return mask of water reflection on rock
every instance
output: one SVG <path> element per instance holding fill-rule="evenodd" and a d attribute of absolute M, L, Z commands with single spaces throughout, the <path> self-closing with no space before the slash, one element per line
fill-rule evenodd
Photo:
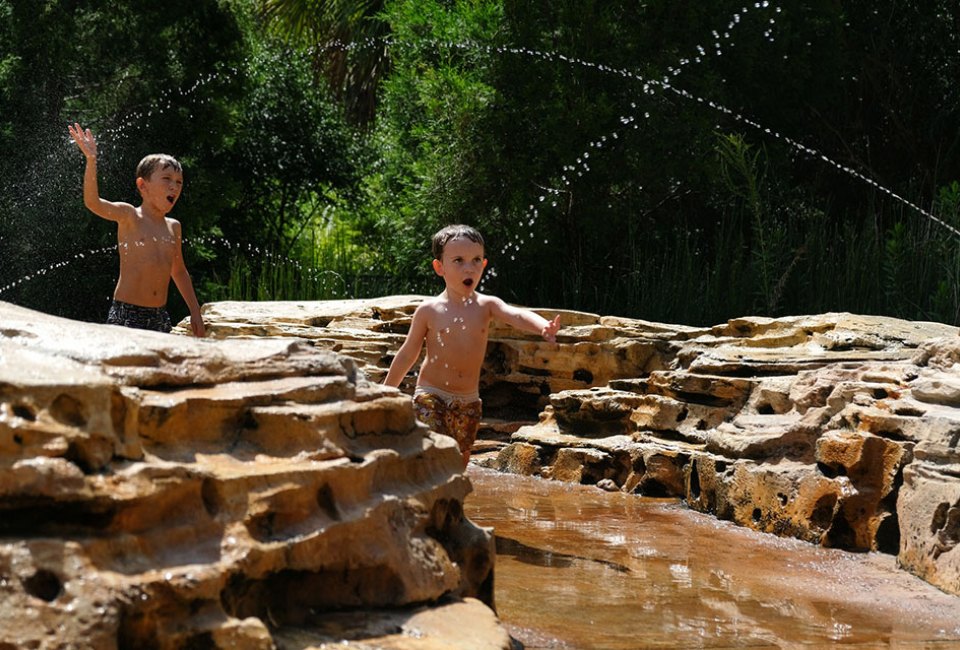
<path fill-rule="evenodd" d="M 894 556 L 875 554 L 855 554 L 755 532 L 691 511 L 674 499 L 652 499 L 470 467 L 469 474 L 476 491 L 465 501 L 466 514 L 479 525 L 494 527 L 497 539 L 496 600 L 499 616 L 528 650 L 535 648 L 768 647 L 818 647 L 838 643 L 885 647 L 960 647 L 960 600 L 896 569 Z"/>

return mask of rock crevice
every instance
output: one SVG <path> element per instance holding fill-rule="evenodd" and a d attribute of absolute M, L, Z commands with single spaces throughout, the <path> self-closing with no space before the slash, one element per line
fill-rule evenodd
<path fill-rule="evenodd" d="M 303 339 L 201 340 L 63 320 L 0 303 L 5 335 L 0 340 L 0 639 L 16 647 L 137 648 L 274 648 L 295 627 L 322 642 L 324 615 L 389 608 L 391 620 L 416 620 L 458 605 L 477 613 L 478 633 L 493 647 L 509 648 L 509 639 L 492 616 L 477 611 L 492 605 L 493 538 L 489 530 L 477 528 L 463 516 L 462 502 L 470 490 L 455 443 L 416 423 L 408 398 L 367 380 L 350 358 L 320 349 Z M 417 647 L 415 633 L 394 633 L 396 647 Z M 363 624 L 333 640 L 365 639 Z"/>
<path fill-rule="evenodd" d="M 559 312 L 563 326 L 555 345 L 505 327 L 492 327 L 481 385 L 487 422 L 476 451 L 479 461 L 493 468 L 643 494 L 680 497 L 693 508 L 758 530 L 839 548 L 897 554 L 901 566 L 950 593 L 960 594 L 960 551 L 955 551 L 960 493 L 957 446 L 960 434 L 960 343 L 955 326 L 842 313 L 778 318 L 743 317 L 704 329 L 566 311 L 539 310 L 548 319 Z M 265 303 L 253 315 L 230 302 L 209 306 L 214 336 L 284 335 L 274 311 L 301 336 L 322 311 L 324 328 L 308 334 L 320 346 L 332 346 L 355 359 L 368 377 L 379 382 L 402 340 L 420 296 L 401 296 L 339 303 Z"/>

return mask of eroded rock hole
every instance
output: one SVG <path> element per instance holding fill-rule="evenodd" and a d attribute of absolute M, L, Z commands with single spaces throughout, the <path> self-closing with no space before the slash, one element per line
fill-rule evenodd
<path fill-rule="evenodd" d="M 222 500 L 217 486 L 217 482 L 214 479 L 208 478 L 203 480 L 201 487 L 201 498 L 205 509 L 210 516 L 214 519 L 219 513 L 222 506 Z"/>
<path fill-rule="evenodd" d="M 341 519 L 335 496 L 332 489 L 328 483 L 320 487 L 317 492 L 316 498 L 318 506 L 322 512 L 332 519 L 338 521 Z"/>
<path fill-rule="evenodd" d="M 856 543 L 856 536 L 855 531 L 842 513 L 838 513 L 824 537 L 824 546 L 852 550 L 861 550 Z"/>
<path fill-rule="evenodd" d="M 847 474 L 845 466 L 839 465 L 831 465 L 821 462 L 817 462 L 816 466 L 823 475 L 829 478 L 835 478 L 839 476 L 844 476 Z"/>
<path fill-rule="evenodd" d="M 347 606 L 361 608 L 385 607 L 409 597 L 403 578 L 393 567 L 385 565 L 352 567 L 335 566 L 319 571 L 282 570 L 255 580 L 236 574 L 232 576 L 220 594 L 221 605 L 228 615 L 241 619 L 253 616 L 280 625 L 302 625 L 314 611 Z"/>
<path fill-rule="evenodd" d="M 837 499 L 836 495 L 832 494 L 828 494 L 821 497 L 817 502 L 809 518 L 812 526 L 821 529 L 827 529 L 832 521 Z"/>
<path fill-rule="evenodd" d="M 49 412 L 52 417 L 59 422 L 74 427 L 85 427 L 89 418 L 84 404 L 78 400 L 66 394 L 61 394 L 52 402 L 49 408 Z"/>
<path fill-rule="evenodd" d="M 254 516 L 249 519 L 246 526 L 252 537 L 259 542 L 273 541 L 276 525 L 276 513 L 272 512 L 266 512 Z"/>
<path fill-rule="evenodd" d="M 640 488 L 639 493 L 645 496 L 657 498 L 662 498 L 675 496 L 664 484 L 657 480 L 653 479 L 647 479 L 639 486 Z"/>
<path fill-rule="evenodd" d="M 690 466 L 690 471 L 689 488 L 688 492 L 690 500 L 696 500 L 700 498 L 701 490 L 697 462 L 693 461 Z"/>
<path fill-rule="evenodd" d="M 900 544 L 900 534 L 898 518 L 895 514 L 891 513 L 882 520 L 876 531 L 876 543 L 878 551 L 886 554 L 895 555 L 899 554 Z"/>
<path fill-rule="evenodd" d="M 32 422 L 36 420 L 36 413 L 30 406 L 23 404 L 14 404 L 12 407 L 13 414 L 17 417 Z"/>
<path fill-rule="evenodd" d="M 935 533 L 944 527 L 947 518 L 947 514 L 951 505 L 946 502 L 941 502 L 935 510 L 930 526 L 930 532 Z"/>
<path fill-rule="evenodd" d="M 574 381 L 580 381 L 589 384 L 593 383 L 594 376 L 592 372 L 585 369 L 581 368 L 574 371 L 573 376 Z"/>
<path fill-rule="evenodd" d="M 63 586 L 61 580 L 51 571 L 40 569 L 23 581 L 24 589 L 31 595 L 48 602 L 55 600 L 62 592 Z"/>
<path fill-rule="evenodd" d="M 251 410 L 247 409 L 242 416 L 241 424 L 243 429 L 251 431 L 256 430 L 260 427 L 255 416 Z"/>

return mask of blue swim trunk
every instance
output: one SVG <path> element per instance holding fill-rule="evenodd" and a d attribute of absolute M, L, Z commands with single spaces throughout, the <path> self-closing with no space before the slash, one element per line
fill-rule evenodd
<path fill-rule="evenodd" d="M 171 318 L 164 307 L 145 307 L 114 300 L 111 305 L 106 322 L 110 324 L 119 325 L 131 328 L 169 333 L 172 329 Z"/>

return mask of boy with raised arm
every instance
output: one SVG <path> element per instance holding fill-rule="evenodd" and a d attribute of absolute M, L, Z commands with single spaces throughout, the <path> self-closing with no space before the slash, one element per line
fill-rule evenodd
<path fill-rule="evenodd" d="M 139 207 L 123 202 L 110 202 L 99 197 L 97 174 L 97 144 L 92 132 L 76 123 L 67 130 L 86 158 L 86 165 L 83 185 L 85 206 L 99 217 L 117 223 L 117 239 L 120 258 L 120 272 L 107 322 L 133 328 L 169 332 L 172 328 L 166 305 L 170 279 L 174 281 L 190 312 L 191 329 L 194 336 L 204 337 L 205 329 L 196 295 L 182 256 L 181 224 L 168 216 L 181 194 L 183 183 L 182 167 L 176 159 L 166 154 L 152 154 L 145 157 L 136 168 L 136 184 L 142 199 Z"/>
<path fill-rule="evenodd" d="M 422 303 L 415 311 L 407 337 L 392 362 L 384 384 L 397 387 L 418 358 L 425 342 L 427 351 L 419 371 L 414 398 L 414 408 L 418 419 L 435 431 L 452 437 L 457 441 L 466 467 L 480 422 L 482 405 L 479 395 L 479 380 L 486 349 L 490 320 L 495 319 L 519 329 L 539 334 L 552 343 L 560 327 L 559 316 L 550 321 L 529 310 L 515 307 L 496 297 L 478 293 L 476 289 L 487 263 L 482 235 L 474 228 L 464 225 L 450 225 L 437 232 L 432 239 L 433 268 L 446 284 L 441 294 Z"/>

